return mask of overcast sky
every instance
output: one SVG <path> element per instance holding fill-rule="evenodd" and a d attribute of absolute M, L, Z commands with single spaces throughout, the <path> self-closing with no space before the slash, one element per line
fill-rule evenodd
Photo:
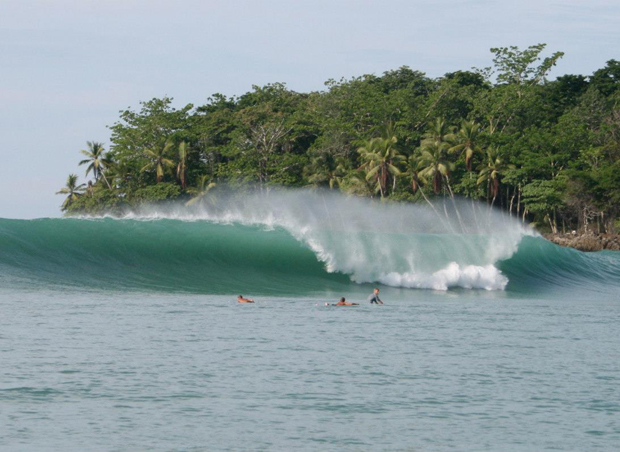
<path fill-rule="evenodd" d="M 137 107 L 139 101 L 166 95 L 174 97 L 176 107 L 190 102 L 200 106 L 214 92 L 238 96 L 253 86 L 279 81 L 298 91 L 320 90 L 327 79 L 376 73 L 406 65 L 435 77 L 450 71 L 491 65 L 490 47 L 514 45 L 522 47 L 543 42 L 548 44 L 547 50 L 567 53 L 551 76 L 569 73 L 590 74 L 611 59 L 620 59 L 620 0 L 539 0 L 535 1 L 435 0 L 252 0 L 0 0 L 0 218 L 29 218 L 59 216 L 62 197 L 54 195 L 72 172 L 83 178 L 85 167 L 76 167 L 87 139 L 109 143 L 109 130 L 105 127 L 114 123 L 120 109 Z"/>

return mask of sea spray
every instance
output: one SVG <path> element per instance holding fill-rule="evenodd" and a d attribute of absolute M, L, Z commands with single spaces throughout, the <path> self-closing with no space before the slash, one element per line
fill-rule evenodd
<path fill-rule="evenodd" d="M 208 201 L 191 207 L 178 204 L 165 206 L 144 206 L 124 216 L 131 219 L 170 219 L 259 226 L 266 229 L 281 228 L 314 252 L 318 260 L 324 263 L 327 271 L 349 275 L 352 281 L 360 283 L 376 282 L 399 287 L 444 290 L 454 287 L 500 290 L 505 288 L 508 280 L 496 266 L 498 261 L 507 259 L 515 252 L 522 237 L 533 232 L 515 220 L 497 210 L 457 199 L 438 208 L 432 208 L 424 204 L 383 202 L 345 196 L 337 192 L 306 190 L 274 190 L 241 194 L 231 191 L 222 191 Z"/>

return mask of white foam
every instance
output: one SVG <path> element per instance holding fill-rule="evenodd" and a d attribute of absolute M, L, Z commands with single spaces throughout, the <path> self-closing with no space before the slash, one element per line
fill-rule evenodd
<path fill-rule="evenodd" d="M 504 290 L 508 282 L 508 278 L 503 275 L 499 269 L 492 265 L 482 266 L 470 265 L 462 267 L 454 261 L 445 268 L 434 273 L 430 274 L 418 273 L 420 274 L 404 273 L 402 274 L 393 272 L 379 276 L 379 282 L 390 286 L 412 288 L 429 289 L 445 291 L 452 287 L 459 287 L 469 289 Z"/>

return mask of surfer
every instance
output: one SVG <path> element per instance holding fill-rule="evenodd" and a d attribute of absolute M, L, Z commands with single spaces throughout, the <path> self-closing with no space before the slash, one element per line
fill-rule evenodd
<path fill-rule="evenodd" d="M 241 295 L 239 295 L 237 299 L 238 303 L 254 303 L 254 301 L 253 299 L 245 298 Z"/>
<path fill-rule="evenodd" d="M 370 303 L 371 304 L 379 304 L 383 305 L 384 304 L 382 300 L 379 297 L 379 289 L 377 288 L 375 288 L 373 292 L 374 293 L 369 296 L 368 300 Z"/>
<path fill-rule="evenodd" d="M 358 305 L 358 303 L 346 302 L 345 297 L 342 297 L 339 302 L 335 304 L 331 304 L 332 307 L 333 306 L 354 306 Z M 325 303 L 326 307 L 330 305 L 329 303 Z"/>

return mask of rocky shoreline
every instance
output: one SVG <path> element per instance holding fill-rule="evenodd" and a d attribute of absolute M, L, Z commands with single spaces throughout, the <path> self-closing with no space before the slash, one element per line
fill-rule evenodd
<path fill-rule="evenodd" d="M 598 234 L 594 233 L 580 234 L 575 234 L 570 233 L 566 234 L 546 234 L 545 237 L 548 240 L 561 246 L 574 248 L 578 250 L 588 252 L 606 250 L 620 251 L 620 235 L 616 234 Z"/>

